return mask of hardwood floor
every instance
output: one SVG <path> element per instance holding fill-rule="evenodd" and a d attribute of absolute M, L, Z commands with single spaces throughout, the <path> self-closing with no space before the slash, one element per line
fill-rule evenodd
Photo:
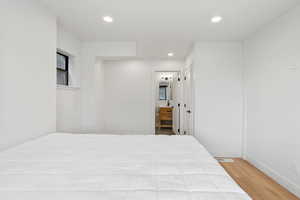
<path fill-rule="evenodd" d="M 262 172 L 246 161 L 242 159 L 236 158 L 235 157 L 234 162 L 229 163 L 225 162 L 220 163 L 225 169 L 232 177 L 241 187 L 245 191 L 246 191 L 253 200 L 300 200 L 300 199 L 295 196 Z"/>
<path fill-rule="evenodd" d="M 160 129 L 156 128 L 155 136 L 156 135 L 175 135 L 175 134 L 172 129 L 168 128 L 162 128 Z"/>

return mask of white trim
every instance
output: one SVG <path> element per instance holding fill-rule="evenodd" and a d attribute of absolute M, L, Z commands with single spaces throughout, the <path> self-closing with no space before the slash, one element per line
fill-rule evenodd
<path fill-rule="evenodd" d="M 284 177 L 270 167 L 268 166 L 264 163 L 260 161 L 253 159 L 248 156 L 245 156 L 246 160 L 265 173 L 272 178 L 278 183 L 284 187 L 292 193 L 299 197 L 300 197 L 300 187 L 296 184 L 290 180 Z"/>
<path fill-rule="evenodd" d="M 70 86 L 60 85 L 56 85 L 57 90 L 58 89 L 67 90 L 79 90 L 80 88 L 81 87 Z"/>
<path fill-rule="evenodd" d="M 144 130 L 138 131 L 140 130 L 135 131 L 129 130 L 99 130 L 97 131 L 93 130 L 89 130 L 85 129 L 87 130 L 81 130 L 80 132 L 76 132 L 72 131 L 72 133 L 77 134 L 87 134 L 104 135 L 136 135 L 153 135 L 153 133 L 148 131 L 149 130 Z M 65 133 L 70 133 L 68 132 L 62 132 Z"/>
<path fill-rule="evenodd" d="M 64 50 L 60 48 L 57 48 L 56 52 L 57 51 L 58 53 L 65 54 L 63 55 L 70 57 L 68 58 L 72 57 L 76 57 L 75 56 L 67 51 Z"/>
<path fill-rule="evenodd" d="M 241 152 L 242 158 L 246 159 L 247 149 L 247 128 L 247 122 L 248 124 L 247 113 L 248 109 L 247 104 L 247 98 L 246 79 L 246 75 L 245 70 L 246 72 L 245 54 L 245 44 L 243 43 L 242 55 L 243 59 L 242 68 L 242 104 L 243 108 L 242 119 L 243 117 L 242 125 L 242 129 L 241 131 L 242 135 Z"/>

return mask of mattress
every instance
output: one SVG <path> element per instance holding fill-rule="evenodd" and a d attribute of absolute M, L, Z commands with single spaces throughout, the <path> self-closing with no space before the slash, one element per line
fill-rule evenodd
<path fill-rule="evenodd" d="M 82 135 L 68 134 L 53 134 L 31 141 L 0 153 L 0 200 L 7 200 L 88 200 L 191 200 L 250 200 L 248 196 L 231 178 L 218 163 L 194 137 L 190 136 L 128 136 L 96 135 L 86 134 Z"/>

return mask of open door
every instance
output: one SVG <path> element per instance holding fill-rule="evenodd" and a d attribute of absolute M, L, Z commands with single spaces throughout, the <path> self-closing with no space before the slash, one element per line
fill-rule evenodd
<path fill-rule="evenodd" d="M 190 65 L 189 67 L 185 68 L 183 72 L 183 107 L 182 111 L 183 113 L 183 127 L 182 134 L 187 135 L 193 135 L 193 99 L 192 80 L 191 78 L 192 70 Z"/>
<path fill-rule="evenodd" d="M 180 74 L 179 72 L 175 74 L 173 80 L 172 92 L 173 94 L 173 103 L 172 101 L 173 107 L 173 131 L 177 136 L 178 134 L 179 136 L 181 127 L 180 126 L 181 122 L 180 117 L 181 116 L 180 111 L 181 111 L 180 106 L 181 99 L 182 87 Z"/>

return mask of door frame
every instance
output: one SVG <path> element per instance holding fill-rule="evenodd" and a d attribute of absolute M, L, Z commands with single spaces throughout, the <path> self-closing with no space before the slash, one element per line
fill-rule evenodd
<path fill-rule="evenodd" d="M 189 134 L 195 136 L 195 115 L 195 103 L 194 98 L 195 100 L 194 83 L 194 79 L 193 66 L 193 62 L 192 62 L 188 64 L 182 69 L 183 80 L 182 91 L 182 103 L 184 104 L 185 99 L 184 94 L 185 96 L 184 90 L 185 86 L 184 85 L 184 76 L 186 71 L 189 70 L 190 76 L 190 80 L 189 89 L 191 94 L 190 95 L 190 110 L 192 111 L 190 115 L 190 120 L 191 125 L 190 130 L 191 133 Z M 181 126 L 183 127 L 183 129 L 185 128 L 186 119 L 184 115 L 186 114 L 186 111 L 183 107 L 182 111 L 183 114 L 181 118 L 183 119 L 182 122 L 183 122 Z M 182 133 L 183 135 L 185 130 L 182 130 Z"/>
<path fill-rule="evenodd" d="M 154 70 L 152 73 L 152 78 L 151 76 L 152 82 L 152 86 L 151 93 L 152 99 L 151 106 L 152 104 L 151 112 L 152 118 L 151 122 L 152 130 L 153 135 L 155 135 L 156 129 L 156 110 L 156 91 L 156 74 L 160 72 L 176 72 L 180 74 L 181 77 L 182 75 L 182 69 L 168 69 L 164 70 L 162 69 L 160 70 Z M 180 98 L 182 101 L 182 89 L 180 93 L 181 97 Z M 181 131 L 180 129 L 180 135 L 181 133 L 182 129 Z M 180 117 L 181 118 L 181 114 Z M 183 120 L 179 120 L 181 121 Z M 181 124 L 180 125 L 181 127 Z"/>

